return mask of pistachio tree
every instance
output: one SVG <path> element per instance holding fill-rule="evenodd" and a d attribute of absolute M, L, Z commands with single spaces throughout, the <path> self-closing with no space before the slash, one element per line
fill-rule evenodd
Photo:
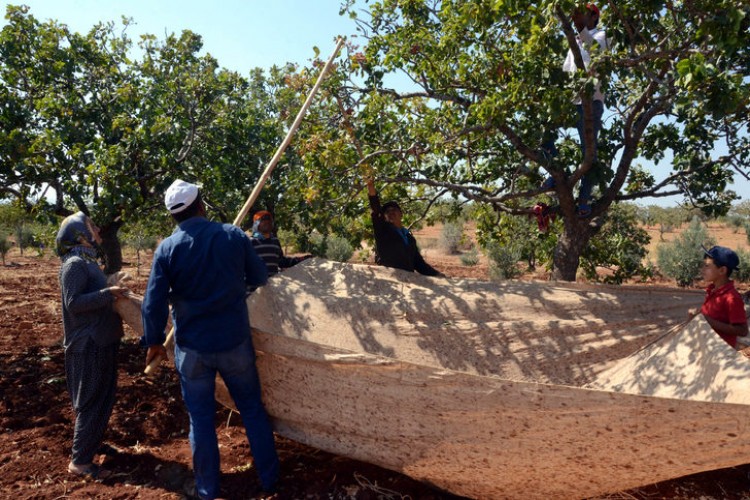
<path fill-rule="evenodd" d="M 127 221 L 157 216 L 166 218 L 161 202 L 162 193 L 176 177 L 203 184 L 205 198 L 219 219 L 230 220 L 242 202 L 237 202 L 257 178 L 263 162 L 272 155 L 282 129 L 268 107 L 270 82 L 257 70 L 247 78 L 222 68 L 210 54 L 201 55 L 202 38 L 189 30 L 160 39 L 148 34 L 140 38 L 138 59 L 132 58 L 133 41 L 126 35 L 130 20 L 97 24 L 87 34 L 74 33 L 61 21 L 38 21 L 25 6 L 7 6 L 6 25 L 0 34 L 0 196 L 14 198 L 31 210 L 35 200 L 55 199 L 53 210 L 60 216 L 79 210 L 92 216 L 102 229 L 108 273 L 118 270 L 122 263 L 118 231 Z"/>
<path fill-rule="evenodd" d="M 528 217 L 537 201 L 557 206 L 562 222 L 553 257 L 555 279 L 574 280 L 584 249 L 601 228 L 612 205 L 619 201 L 679 195 L 711 215 L 725 213 L 737 196 L 727 186 L 736 175 L 746 176 L 750 147 L 747 135 L 750 65 L 750 6 L 743 0 L 695 0 L 681 2 L 642 0 L 600 2 L 601 24 L 607 35 L 610 50 L 591 50 L 591 63 L 584 68 L 570 14 L 580 5 L 570 0 L 544 2 L 505 0 L 386 0 L 363 2 L 347 0 L 341 10 L 357 21 L 364 43 L 359 49 L 350 44 L 349 58 L 339 66 L 337 97 L 346 104 L 337 111 L 333 99 L 328 101 L 328 117 L 339 127 L 304 131 L 311 156 L 327 158 L 309 171 L 308 190 L 329 188 L 348 184 L 350 193 L 360 188 L 362 175 L 373 175 L 381 185 L 428 201 L 448 194 L 488 206 L 498 215 Z M 581 96 L 588 152 L 593 150 L 591 95 L 598 84 L 607 94 L 603 128 L 598 141 L 598 158 L 582 157 L 573 101 Z M 576 215 L 576 189 L 582 175 L 597 171 L 591 217 L 581 218 Z M 558 157 L 542 154 L 541 145 L 551 137 L 557 138 Z M 572 74 L 562 71 L 562 62 L 570 50 L 579 70 Z M 552 198 L 539 188 L 547 176 L 556 180 Z M 348 113 L 349 131 L 341 123 Z"/>

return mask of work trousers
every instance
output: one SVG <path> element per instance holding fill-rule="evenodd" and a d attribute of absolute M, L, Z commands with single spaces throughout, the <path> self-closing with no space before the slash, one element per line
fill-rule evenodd
<path fill-rule="evenodd" d="M 75 421 L 72 451 L 72 462 L 77 465 L 83 465 L 91 463 L 95 454 L 101 444 L 114 405 L 117 385 L 117 358 L 119 343 L 103 346 L 98 345 L 90 338 L 82 351 L 66 351 L 65 358 L 66 383 L 75 413 Z"/>
<path fill-rule="evenodd" d="M 596 165 L 597 159 L 597 145 L 599 133 L 602 126 L 603 106 L 603 102 L 599 100 L 592 101 L 593 109 L 594 147 L 594 166 L 582 177 L 579 192 L 579 201 L 586 204 L 590 202 L 593 185 L 591 178 L 595 176 L 591 173 L 600 166 Z M 586 150 L 586 146 L 584 136 L 584 120 L 583 105 L 576 105 L 578 115 L 577 128 L 580 140 L 582 153 L 582 158 L 585 158 Z"/>
<path fill-rule="evenodd" d="M 210 499 L 219 497 L 220 467 L 220 457 L 215 426 L 215 389 L 216 373 L 220 374 L 230 393 L 241 416 L 262 487 L 269 491 L 273 490 L 278 479 L 279 464 L 271 425 L 261 399 L 261 389 L 255 362 L 255 352 L 249 335 L 247 340 L 234 349 L 215 353 L 202 353 L 175 345 L 175 365 L 180 377 L 182 393 L 190 418 L 189 438 L 193 456 L 193 464 L 197 492 L 201 498 Z"/>

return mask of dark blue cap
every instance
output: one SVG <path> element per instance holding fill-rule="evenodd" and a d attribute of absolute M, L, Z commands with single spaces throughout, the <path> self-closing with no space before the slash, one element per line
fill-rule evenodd
<path fill-rule="evenodd" d="M 717 267 L 726 267 L 730 270 L 738 269 L 739 263 L 739 258 L 735 252 L 727 247 L 718 246 L 714 246 L 708 250 L 704 250 L 706 256 L 712 259 Z"/>
<path fill-rule="evenodd" d="M 399 210 L 400 211 L 402 211 L 400 206 L 399 205 L 396 201 L 389 201 L 385 203 L 384 203 L 381 208 L 381 212 L 384 213 L 389 209 L 391 208 L 395 208 Z"/>

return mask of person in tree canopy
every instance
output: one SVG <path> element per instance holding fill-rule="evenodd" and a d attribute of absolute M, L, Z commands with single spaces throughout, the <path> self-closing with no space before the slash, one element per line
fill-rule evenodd
<path fill-rule="evenodd" d="M 579 192 L 577 213 L 581 217 L 588 217 L 591 213 L 591 199 L 593 184 L 600 172 L 600 168 L 597 164 L 597 152 L 596 148 L 599 134 L 602 126 L 602 118 L 604 106 L 604 95 L 601 90 L 601 82 L 596 82 L 592 96 L 578 94 L 574 101 L 577 110 L 578 118 L 576 125 L 579 135 L 582 154 L 583 159 L 586 154 L 586 145 L 584 129 L 585 122 L 582 99 L 586 98 L 592 100 L 593 137 L 594 141 L 593 164 L 590 170 L 582 177 Z M 600 12 L 597 6 L 592 3 L 579 6 L 573 13 L 571 18 L 578 33 L 576 37 L 577 44 L 586 70 L 591 72 L 591 50 L 605 51 L 609 48 L 605 32 L 599 26 Z M 557 149 L 554 144 L 554 138 L 547 137 L 541 148 L 544 156 L 549 157 L 557 157 Z M 576 64 L 574 52 L 570 49 L 562 66 L 565 72 L 574 73 L 579 69 Z M 545 189 L 552 189 L 555 185 L 554 179 L 549 176 L 541 186 Z"/>
<path fill-rule="evenodd" d="M 393 201 L 386 202 L 382 207 L 372 179 L 367 179 L 368 193 L 374 232 L 376 251 L 376 263 L 388 267 L 400 269 L 411 272 L 415 271 L 426 276 L 444 276 L 427 263 L 421 255 L 414 237 L 408 229 L 403 226 L 402 221 L 403 212 L 397 202 Z"/>

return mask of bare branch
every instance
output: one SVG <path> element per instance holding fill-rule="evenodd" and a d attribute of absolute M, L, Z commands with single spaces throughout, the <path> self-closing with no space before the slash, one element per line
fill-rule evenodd
<path fill-rule="evenodd" d="M 422 212 L 421 215 L 408 226 L 408 229 L 410 229 L 416 224 L 420 222 L 425 219 L 429 211 L 436 202 L 443 196 L 449 192 L 447 189 L 443 189 L 436 194 L 428 203 Z"/>

